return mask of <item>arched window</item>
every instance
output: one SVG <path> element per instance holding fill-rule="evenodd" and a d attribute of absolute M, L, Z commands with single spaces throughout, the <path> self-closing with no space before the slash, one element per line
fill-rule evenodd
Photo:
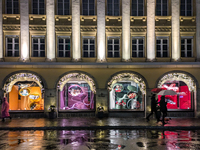
<path fill-rule="evenodd" d="M 94 101 L 95 103 L 94 97 L 96 90 L 95 84 L 92 78 L 91 79 L 88 75 L 81 73 L 69 73 L 61 78 L 58 83 L 57 86 L 59 94 L 59 109 L 60 111 L 77 110 L 94 110 Z"/>
<path fill-rule="evenodd" d="M 144 109 L 144 104 L 146 92 L 146 85 L 143 79 L 138 75 L 131 73 L 122 73 L 112 77 L 112 78 L 108 84 L 109 96 L 109 110 L 113 111 L 116 110 L 123 110 L 121 111 L 130 110 L 143 111 Z"/>

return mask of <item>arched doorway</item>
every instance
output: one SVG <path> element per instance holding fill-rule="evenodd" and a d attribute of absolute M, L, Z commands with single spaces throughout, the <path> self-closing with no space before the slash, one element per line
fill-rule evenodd
<path fill-rule="evenodd" d="M 87 75 L 84 73 L 76 72 L 72 72 L 74 73 L 69 73 L 65 75 L 60 78 L 57 84 L 58 96 L 58 101 L 59 111 L 65 112 L 74 111 L 94 111 L 95 109 L 95 97 L 96 89 L 94 80 L 88 75 Z"/>
<path fill-rule="evenodd" d="M 109 99 L 109 111 L 144 111 L 145 106 L 146 94 L 146 84 L 143 77 L 142 76 L 135 73 L 130 73 L 132 72 L 122 73 L 124 72 L 114 75 L 108 83 Z"/>
<path fill-rule="evenodd" d="M 196 104 L 195 106 L 196 98 L 196 83 L 193 77 L 187 73 L 178 72 L 174 72 L 172 73 L 168 73 L 161 77 L 158 82 L 157 85 L 158 88 L 162 88 L 168 90 L 172 90 L 176 92 L 178 94 L 173 96 L 169 95 L 166 95 L 165 97 L 168 103 L 167 104 L 168 111 L 189 111 L 194 112 L 195 110 Z M 160 96 L 158 96 L 158 101 L 160 100 Z"/>
<path fill-rule="evenodd" d="M 43 111 L 44 109 L 44 86 L 43 82 L 39 76 L 33 73 L 25 72 L 18 72 L 20 73 L 15 73 L 11 75 L 5 80 L 3 88 L 4 92 L 4 97 L 5 95 L 8 99 L 10 107 L 10 111 Z"/>

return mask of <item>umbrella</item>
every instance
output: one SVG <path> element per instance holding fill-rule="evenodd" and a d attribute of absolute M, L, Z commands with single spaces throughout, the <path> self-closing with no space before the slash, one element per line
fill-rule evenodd
<path fill-rule="evenodd" d="M 177 95 L 177 93 L 175 91 L 171 90 L 164 90 L 160 91 L 157 95 Z"/>
<path fill-rule="evenodd" d="M 159 93 L 161 91 L 165 89 L 157 88 L 155 88 L 150 91 L 154 93 Z"/>

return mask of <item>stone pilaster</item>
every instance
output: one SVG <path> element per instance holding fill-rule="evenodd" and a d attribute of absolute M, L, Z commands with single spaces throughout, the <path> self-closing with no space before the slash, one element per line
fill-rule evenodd
<path fill-rule="evenodd" d="M 54 0 L 47 0 L 46 3 L 46 19 L 47 35 L 47 61 L 55 61 L 55 16 L 54 18 L 55 12 L 55 4 Z"/>
<path fill-rule="evenodd" d="M 122 60 L 125 61 L 129 61 L 131 57 L 130 56 L 130 0 L 123 0 L 122 7 Z"/>
<path fill-rule="evenodd" d="M 72 60 L 75 61 L 79 61 L 81 58 L 81 54 L 80 39 L 80 0 L 72 0 L 72 42 L 73 40 L 72 45 L 73 56 Z"/>
<path fill-rule="evenodd" d="M 96 89 L 96 110 L 99 106 L 103 106 L 104 108 L 104 113 L 106 113 L 107 115 L 108 111 L 109 108 L 107 99 L 108 95 L 108 90 L 106 89 Z M 96 113 L 98 112 L 97 110 Z"/>
<path fill-rule="evenodd" d="M 155 40 L 155 0 L 147 0 L 147 59 L 148 61 L 152 61 L 155 60 L 155 43 L 156 45 Z"/>
<path fill-rule="evenodd" d="M 105 43 L 106 43 L 105 38 L 105 0 L 97 0 L 97 62 L 104 62 L 106 61 L 106 57 L 104 56 L 106 56 Z"/>
<path fill-rule="evenodd" d="M 180 18 L 179 20 L 180 14 L 180 7 L 179 0 L 173 0 L 171 1 L 172 19 L 171 23 L 172 29 L 172 59 L 173 61 L 177 61 L 180 60 Z"/>
<path fill-rule="evenodd" d="M 200 0 L 196 0 L 196 47 L 197 57 L 197 61 L 200 61 L 200 41 L 199 43 L 200 39 Z"/>

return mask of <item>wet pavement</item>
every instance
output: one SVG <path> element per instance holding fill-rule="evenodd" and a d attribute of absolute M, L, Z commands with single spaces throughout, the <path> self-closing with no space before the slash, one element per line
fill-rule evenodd
<path fill-rule="evenodd" d="M 0 122 L 0 130 L 73 130 L 78 130 L 83 129 L 81 130 L 100 129 L 157 129 L 174 130 L 178 129 L 185 130 L 200 130 L 200 119 L 196 118 L 172 118 L 168 123 L 163 126 L 157 124 L 155 119 L 151 119 L 148 123 L 145 118 L 101 118 L 103 119 L 95 118 L 79 117 L 75 117 L 73 118 L 59 118 L 55 119 L 41 118 L 13 118 L 11 121 L 7 118 L 5 122 Z"/>
<path fill-rule="evenodd" d="M 0 131 L 0 149 L 7 150 L 28 150 L 26 149 L 35 150 L 89 150 L 114 150 L 118 149 L 131 150 L 176 150 L 182 149 L 187 150 L 196 150 L 200 149 L 200 131 L 192 130 L 186 131 L 178 130 L 174 131 L 156 130 L 150 130 L 144 129 L 146 130 L 52 130 L 20 131 Z"/>

